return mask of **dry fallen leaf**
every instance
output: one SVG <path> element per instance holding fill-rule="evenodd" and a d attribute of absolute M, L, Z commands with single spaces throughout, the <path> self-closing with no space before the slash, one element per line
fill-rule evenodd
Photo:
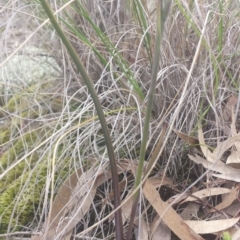
<path fill-rule="evenodd" d="M 211 174 L 214 176 L 224 179 L 233 181 L 240 182 L 240 170 L 238 169 L 236 169 L 225 164 L 223 165 L 218 164 L 214 164 L 196 155 L 197 156 L 194 156 L 188 155 L 191 160 L 198 164 L 201 164 L 206 168 L 212 171 L 215 171 L 220 173 L 222 174 Z"/>
<path fill-rule="evenodd" d="M 183 220 L 191 220 L 193 216 L 194 215 L 192 214 L 197 215 L 197 213 L 200 207 L 200 205 L 194 202 L 189 202 L 188 204 L 181 213 L 180 215 Z"/>
<path fill-rule="evenodd" d="M 237 200 L 237 201 L 233 203 L 228 207 L 225 209 L 224 210 L 225 213 L 235 217 L 238 216 L 239 216 L 240 210 L 240 203 L 238 199 Z"/>
<path fill-rule="evenodd" d="M 237 96 L 233 95 L 230 97 L 229 98 L 226 104 L 223 109 L 223 119 L 227 122 L 231 122 L 232 120 L 232 109 L 236 109 L 235 108 L 238 102 L 238 100 Z"/>
<path fill-rule="evenodd" d="M 40 235 L 41 236 L 37 235 L 32 235 L 31 238 L 31 240 L 42 240 L 42 236 Z"/>
<path fill-rule="evenodd" d="M 198 135 L 200 146 L 201 149 L 203 154 L 207 160 L 213 163 L 215 163 L 217 159 L 216 159 L 214 154 L 210 151 L 205 142 L 204 136 L 203 134 L 202 127 L 199 123 L 198 131 Z"/>
<path fill-rule="evenodd" d="M 119 182 L 118 186 L 119 184 L 119 192 L 121 192 L 126 188 L 128 183 L 131 179 L 131 176 L 127 177 L 125 178 L 127 179 L 124 179 L 120 182 Z M 114 199 L 114 192 L 112 189 L 110 192 L 106 197 L 112 199 Z"/>
<path fill-rule="evenodd" d="M 215 209 L 210 209 L 209 212 L 215 212 L 217 210 L 221 210 L 228 207 L 237 199 L 238 195 L 238 190 L 239 189 L 235 188 L 231 190 L 223 200 L 221 203 L 215 206 Z"/>
<path fill-rule="evenodd" d="M 151 229 L 151 234 L 152 238 L 150 239 L 155 240 L 161 240 L 159 239 L 167 240 L 171 240 L 171 230 L 162 220 L 161 223 L 157 225 L 157 226 L 153 232 Z"/>
<path fill-rule="evenodd" d="M 240 127 L 239 124 L 236 127 L 236 119 L 239 114 L 240 114 L 239 112 L 235 114 L 233 110 L 232 111 L 232 117 L 231 132 L 232 136 L 238 135 L 237 134 L 237 128 L 238 127 L 238 132 Z M 236 141 L 235 144 L 234 144 L 238 152 L 239 150 L 240 152 L 240 141 Z"/>
<path fill-rule="evenodd" d="M 144 218 L 140 216 L 141 220 L 140 221 L 141 225 L 140 226 L 137 224 L 134 226 L 134 230 L 136 238 L 136 239 L 147 240 L 149 239 L 148 232 L 148 227 L 147 222 L 143 219 Z M 138 221 L 136 221 L 137 222 L 138 224 Z M 139 232 L 140 230 L 140 234 Z"/>
<path fill-rule="evenodd" d="M 212 177 L 213 176 L 217 178 L 220 178 L 226 180 L 240 182 L 240 180 L 239 176 L 235 176 L 230 173 L 228 174 L 223 174 L 225 173 L 221 174 L 216 174 L 212 173 Z"/>
<path fill-rule="evenodd" d="M 162 142 L 163 144 L 165 134 L 167 129 L 167 127 L 165 124 L 162 129 L 158 139 L 157 142 L 157 143 L 150 158 L 148 162 L 146 162 L 146 164 L 147 166 L 143 176 L 145 177 L 149 172 L 155 165 L 157 161 L 158 158 L 159 160 L 159 155 L 161 154 Z"/>
<path fill-rule="evenodd" d="M 188 226 L 183 220 L 169 204 L 165 202 L 163 202 L 153 184 L 147 179 L 143 187 L 143 191 L 144 195 L 151 205 L 162 219 L 167 226 L 181 239 L 188 240 L 203 240 L 203 238 L 197 234 L 190 228 Z M 129 166 L 126 168 L 131 170 L 133 174 L 135 173 L 136 165 L 134 162 L 125 160 L 125 161 L 129 163 L 125 165 Z"/>
<path fill-rule="evenodd" d="M 216 163 L 220 165 L 225 165 L 221 160 L 222 156 L 224 153 L 226 151 L 231 147 L 234 145 L 240 148 L 240 133 L 235 135 L 220 143 L 217 147 L 213 152 L 210 151 L 205 142 L 201 125 L 199 125 L 198 134 L 200 146 L 203 153 L 205 157 L 209 162 Z M 237 158 L 236 153 L 232 153 L 235 154 L 230 158 L 229 162 L 230 161 L 234 158 L 235 160 L 236 156 Z"/>
<path fill-rule="evenodd" d="M 186 224 L 197 233 L 202 234 L 214 233 L 225 230 L 231 227 L 239 221 L 239 217 L 237 218 L 225 219 L 221 220 L 203 221 L 185 221 Z"/>
<path fill-rule="evenodd" d="M 209 188 L 201 190 L 192 194 L 192 196 L 187 197 L 183 202 L 197 201 L 197 199 L 201 199 L 212 196 L 224 194 L 229 193 L 231 190 L 227 188 L 222 188 L 218 187 L 220 188 Z"/>
<path fill-rule="evenodd" d="M 158 188 L 165 185 L 165 186 L 169 186 L 174 187 L 173 183 L 170 179 L 165 176 L 166 177 L 150 177 L 149 180 L 154 187 L 157 188 Z"/>
<path fill-rule="evenodd" d="M 174 129 L 173 130 L 177 135 L 179 137 L 183 140 L 184 140 L 184 142 L 196 148 L 201 152 L 200 144 L 198 139 L 183 133 Z"/>
<path fill-rule="evenodd" d="M 143 189 L 143 192 L 146 198 L 162 219 L 167 226 L 181 239 L 188 240 L 203 240 L 203 238 L 194 232 L 173 209 L 170 205 L 165 202 L 163 202 L 159 195 L 159 194 L 152 184 L 151 184 L 147 179 Z"/>
<path fill-rule="evenodd" d="M 233 108 L 232 111 L 232 116 L 231 131 L 231 135 L 233 136 L 237 135 L 236 120 L 236 118 L 238 114 L 235 114 Z M 236 146 L 238 151 L 240 151 L 240 147 L 238 143 L 238 146 Z"/>
<path fill-rule="evenodd" d="M 93 199 L 96 193 L 97 188 L 111 177 L 110 172 L 106 172 L 103 168 L 99 171 L 94 167 L 88 170 L 80 175 L 81 171 L 80 169 L 72 174 L 64 183 L 60 189 L 53 203 L 52 208 L 51 214 L 47 217 L 46 223 L 50 222 L 49 226 L 44 225 L 43 230 L 47 239 L 54 239 L 54 238 L 66 240 L 70 239 L 72 234 L 71 232 L 76 225 L 84 216 L 88 212 L 90 207 L 93 202 Z"/>
<path fill-rule="evenodd" d="M 240 163 L 240 151 L 233 151 L 227 159 L 226 163 L 228 164 L 233 163 Z"/>
<path fill-rule="evenodd" d="M 56 196 L 52 207 L 51 216 L 48 216 L 49 221 L 50 225 L 48 228 L 46 235 L 46 238 L 53 238 L 57 229 L 62 216 L 64 211 L 65 206 L 68 202 L 69 201 L 72 194 L 72 190 L 76 187 L 78 180 L 81 176 L 82 172 L 82 169 L 79 169 L 76 171 L 66 180 L 65 181 L 62 186 L 59 190 L 57 195 Z M 40 236 L 36 236 L 40 239 L 42 237 Z M 46 228 L 46 224 L 45 224 L 43 228 Z M 34 237 L 33 235 L 32 239 L 36 239 Z M 66 239 L 69 238 L 66 235 Z M 44 229 L 43 232 L 45 231 Z"/>
<path fill-rule="evenodd" d="M 240 141 L 240 133 L 236 135 L 232 137 L 231 137 L 224 141 L 220 143 L 214 151 L 213 154 L 215 159 L 220 159 L 224 153 L 226 151 L 236 143 Z"/>
<path fill-rule="evenodd" d="M 154 187 L 157 188 L 164 185 L 172 186 L 173 188 L 173 183 L 169 178 L 165 177 L 152 177 L 148 179 Z M 122 212 L 123 224 L 128 220 L 131 212 L 133 202 L 131 198 L 122 206 Z M 119 165 L 122 169 L 126 169 L 130 170 L 134 173 L 136 171 L 137 165 L 134 163 L 130 161 L 126 165 L 126 160 L 127 162 L 126 158 L 123 163 L 119 163 Z M 133 189 L 133 187 L 129 192 L 126 198 L 132 193 Z M 146 163 L 145 164 L 146 166 Z M 127 166 L 129 167 L 126 167 Z"/>
<path fill-rule="evenodd" d="M 238 229 L 235 233 L 231 235 L 231 240 L 239 240 L 240 238 L 240 229 Z"/>
<path fill-rule="evenodd" d="M 122 220 L 124 225 L 125 223 L 129 218 L 131 213 L 131 212 L 133 201 L 133 200 L 131 197 L 122 207 Z M 127 199 L 131 193 L 132 193 L 133 189 L 131 189 L 126 197 Z"/>
<path fill-rule="evenodd" d="M 169 204 L 173 203 L 174 205 L 179 203 L 180 202 L 181 202 L 189 196 L 189 193 L 188 192 L 184 192 L 182 193 L 176 194 L 170 197 L 166 202 Z"/>

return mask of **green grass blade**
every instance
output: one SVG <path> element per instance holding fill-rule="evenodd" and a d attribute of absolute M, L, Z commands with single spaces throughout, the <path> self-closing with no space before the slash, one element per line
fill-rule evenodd
<path fill-rule="evenodd" d="M 118 182 L 118 178 L 117 169 L 114 151 L 108 129 L 104 114 L 99 100 L 94 88 L 87 74 L 76 53 L 73 47 L 63 32 L 61 28 L 57 22 L 48 5 L 45 0 L 41 0 L 42 5 L 45 11 L 48 16 L 54 27 L 68 51 L 78 70 L 81 74 L 85 83 L 86 84 L 91 95 L 93 101 L 95 105 L 98 115 L 103 131 L 104 136 L 108 152 L 110 163 L 112 175 L 113 184 L 114 198 L 114 207 L 117 208 L 120 204 L 120 196 Z M 123 240 L 123 232 L 122 221 L 121 208 L 115 212 L 116 235 L 116 239 Z M 52 192 L 51 198 L 53 201 L 53 190 Z M 53 179 L 52 184 L 53 186 Z M 51 208 L 50 211 L 51 213 Z"/>
<path fill-rule="evenodd" d="M 130 70 L 128 65 L 124 58 L 121 55 L 118 50 L 112 43 L 107 36 L 103 33 L 99 27 L 95 25 L 87 11 L 86 11 L 82 5 L 78 2 L 78 7 L 79 7 L 78 11 L 84 18 L 86 20 L 89 22 L 95 32 L 101 40 L 104 45 L 106 49 L 111 55 L 119 67 L 121 72 L 123 72 L 126 77 L 131 85 L 132 85 L 139 98 L 142 100 L 144 99 L 144 95 L 138 83 L 134 77 L 134 73 Z M 124 86 L 126 86 L 125 83 Z"/>
<path fill-rule="evenodd" d="M 158 70 L 159 66 L 160 52 L 160 46 L 163 33 L 163 26 L 171 4 L 171 0 L 169 0 L 163 5 L 162 1 L 158 1 L 157 14 L 157 22 L 156 26 L 157 30 L 156 37 L 154 53 L 154 57 L 153 61 L 151 82 L 148 99 L 145 119 L 144 124 L 143 133 L 140 152 L 139 162 L 136 175 L 135 182 L 135 189 L 138 189 L 134 196 L 134 200 L 132 208 L 131 213 L 128 230 L 126 240 L 129 240 L 131 237 L 132 229 L 134 220 L 139 199 L 140 193 L 139 184 L 140 186 L 143 174 L 143 167 L 145 158 L 146 148 L 149 132 L 149 127 L 154 96 Z"/>

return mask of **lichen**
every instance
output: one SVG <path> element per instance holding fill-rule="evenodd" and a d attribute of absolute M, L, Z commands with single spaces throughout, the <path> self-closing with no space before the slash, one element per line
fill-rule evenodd
<path fill-rule="evenodd" d="M 31 48 L 28 47 L 22 55 L 16 55 L 12 58 L 4 65 L 0 69 L 0 90 L 2 94 L 6 95 L 14 93 L 19 90 L 19 85 L 23 89 L 28 87 L 33 84 L 39 82 L 39 80 L 47 79 L 61 75 L 61 70 L 56 61 L 53 57 L 48 56 L 48 54 L 42 49 L 35 48 L 31 47 Z"/>

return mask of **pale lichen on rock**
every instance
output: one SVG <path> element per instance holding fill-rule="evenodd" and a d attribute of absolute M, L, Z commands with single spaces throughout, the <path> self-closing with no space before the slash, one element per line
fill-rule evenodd
<path fill-rule="evenodd" d="M 16 55 L 9 59 L 9 61 L 0 68 L 0 88 L 2 94 L 11 94 L 15 92 L 14 88 L 25 88 L 40 81 L 45 79 L 57 77 L 61 75 L 61 70 L 57 63 L 53 57 L 46 54 L 43 49 L 33 48 L 27 48 L 24 54 Z"/>

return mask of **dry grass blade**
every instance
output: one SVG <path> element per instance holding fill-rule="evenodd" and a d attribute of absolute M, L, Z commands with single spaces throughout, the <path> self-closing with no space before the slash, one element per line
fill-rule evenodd
<path fill-rule="evenodd" d="M 143 191 L 144 194 L 147 199 L 167 226 L 181 239 L 188 240 L 203 240 L 203 238 L 194 232 L 183 220 L 172 208 L 170 205 L 162 201 L 159 195 L 159 194 L 151 183 L 147 180 L 144 186 Z"/>
<path fill-rule="evenodd" d="M 149 175 L 151 171 L 155 165 L 158 158 L 159 158 L 159 154 L 161 154 L 161 150 L 164 139 L 164 137 L 166 133 L 167 128 L 166 125 L 164 125 L 159 136 L 158 141 L 157 139 L 157 144 L 154 150 L 148 163 L 147 164 L 147 168 L 144 175 L 145 177 L 148 173 Z"/>
<path fill-rule="evenodd" d="M 239 217 L 237 218 L 227 219 L 221 220 L 203 221 L 185 221 L 187 225 L 196 232 L 200 234 L 204 234 L 213 233 L 225 230 L 231 227 L 237 223 L 238 222 L 240 218 Z"/>
<path fill-rule="evenodd" d="M 57 194 L 53 203 L 53 207 L 52 209 L 51 216 L 48 216 L 50 219 L 51 226 L 48 228 L 48 232 L 46 236 L 52 237 L 56 234 L 58 227 L 60 224 L 60 220 L 65 213 L 66 215 L 66 208 L 71 198 L 73 189 L 75 188 L 80 177 L 82 173 L 82 169 L 79 169 L 73 173 L 68 179 L 66 179 L 62 186 L 59 190 Z M 70 239 L 71 235 L 71 232 L 69 237 L 67 232 L 66 235 L 68 235 L 62 238 L 66 239 Z"/>

